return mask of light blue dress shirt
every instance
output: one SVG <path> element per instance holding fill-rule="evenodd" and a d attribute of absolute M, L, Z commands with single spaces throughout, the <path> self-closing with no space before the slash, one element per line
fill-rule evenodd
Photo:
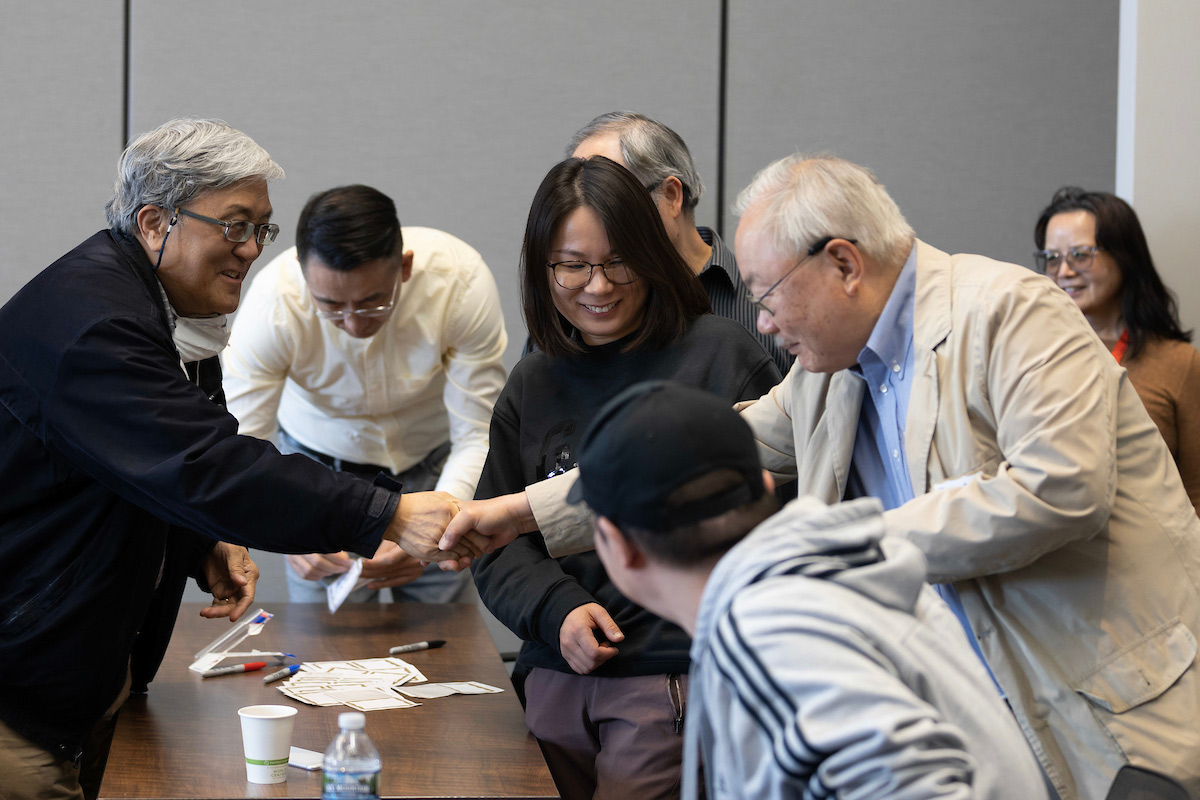
<path fill-rule="evenodd" d="M 880 499 L 885 509 L 896 508 L 914 498 L 904 445 L 906 423 L 913 372 L 913 334 L 916 273 L 916 250 L 914 246 L 903 266 L 890 296 L 865 346 L 858 356 L 858 364 L 849 371 L 866 383 L 866 391 L 857 428 L 847 489 L 847 498 L 869 496 Z M 966 632 L 968 640 L 983 663 L 987 666 L 959 596 L 952 584 L 934 584 L 935 588 L 956 615 Z"/>
<path fill-rule="evenodd" d="M 851 374 L 866 382 L 866 396 L 862 405 L 853 449 L 848 491 L 849 496 L 871 496 L 880 499 L 887 510 L 899 507 L 914 497 L 904 446 L 904 439 L 913 368 L 913 315 L 915 290 L 916 252 L 914 247 L 902 268 L 891 294 Z"/>

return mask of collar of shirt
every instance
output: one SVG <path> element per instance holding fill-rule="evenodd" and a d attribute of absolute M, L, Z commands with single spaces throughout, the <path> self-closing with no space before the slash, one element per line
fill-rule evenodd
<path fill-rule="evenodd" d="M 697 232 L 701 237 L 712 249 L 709 259 L 700 274 L 703 275 L 711 270 L 716 269 L 726 274 L 732 286 L 739 287 L 741 280 L 736 268 L 736 263 L 733 253 L 726 247 L 721 239 L 713 229 L 705 227 L 697 226 Z"/>
<path fill-rule="evenodd" d="M 871 372 L 874 366 L 879 365 L 892 372 L 900 382 L 906 384 L 912 361 L 912 352 L 916 271 L 916 250 L 914 245 L 907 257 L 887 302 L 873 329 L 866 345 L 859 355 L 859 364 L 865 374 Z"/>
<path fill-rule="evenodd" d="M 866 383 L 853 450 L 848 497 L 871 496 L 879 498 L 887 509 L 898 507 L 913 497 L 904 444 L 904 437 L 912 372 L 913 313 L 915 290 L 915 247 L 902 268 L 892 292 L 864 348 L 859 355 L 859 363 L 849 371 Z"/>

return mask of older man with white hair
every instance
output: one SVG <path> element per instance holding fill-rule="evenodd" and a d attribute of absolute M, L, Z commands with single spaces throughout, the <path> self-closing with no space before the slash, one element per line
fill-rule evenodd
<path fill-rule="evenodd" d="M 768 166 L 739 197 L 738 250 L 746 283 L 758 294 L 760 329 L 778 336 L 812 376 L 786 383 L 742 412 L 758 436 L 766 468 L 798 477 L 801 490 L 829 500 L 870 494 L 884 500 L 888 530 L 917 544 L 1014 711 L 1050 779 L 1062 797 L 1101 797 L 1125 763 L 1161 771 L 1200 791 L 1200 742 L 1196 635 L 1200 633 L 1200 528 L 1170 454 L 1125 375 L 1073 307 L 1051 284 L 1024 268 L 970 255 L 948 255 L 916 239 L 889 195 L 868 170 L 840 159 L 792 156 Z"/>
<path fill-rule="evenodd" d="M 1128 764 L 1167 774 L 1200 794 L 1200 690 L 1196 638 L 1200 633 L 1200 526 L 1168 449 L 1126 377 L 1066 295 L 1033 271 L 973 255 L 948 255 L 917 239 L 886 190 L 867 169 L 840 159 L 796 155 L 769 165 L 740 196 L 737 249 L 742 277 L 757 297 L 759 330 L 777 336 L 800 363 L 778 387 L 742 411 L 758 439 L 764 467 L 826 502 L 868 495 L 883 501 L 888 532 L 917 544 L 950 604 L 1010 705 L 1049 779 L 1062 798 L 1103 798 L 1119 769 Z M 538 527 L 555 555 L 583 545 L 590 524 L 561 503 L 564 486 L 548 482 L 462 513 L 442 540 L 447 546 L 472 527 L 505 537 L 515 528 Z"/>

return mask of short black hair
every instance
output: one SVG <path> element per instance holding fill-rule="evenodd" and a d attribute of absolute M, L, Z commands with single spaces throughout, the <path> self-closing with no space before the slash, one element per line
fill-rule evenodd
<path fill-rule="evenodd" d="M 1153 263 L 1146 238 L 1137 215 L 1130 205 L 1120 198 L 1107 192 L 1088 191 L 1072 186 L 1064 186 L 1057 191 L 1049 204 L 1041 213 L 1035 227 L 1035 243 L 1038 250 L 1044 249 L 1046 233 L 1050 219 L 1057 214 L 1080 210 L 1090 212 L 1095 220 L 1096 246 L 1109 253 L 1119 268 L 1123 282 L 1121 302 L 1122 317 L 1130 336 L 1129 358 L 1134 358 L 1142 351 L 1148 339 L 1157 337 L 1170 340 L 1191 341 L 1192 332 L 1183 330 L 1179 320 L 1176 299 L 1163 283 Z"/>
<path fill-rule="evenodd" d="M 682 336 L 694 318 L 711 311 L 709 300 L 700 282 L 669 239 L 658 212 L 645 188 L 630 171 L 606 157 L 594 156 L 588 159 L 569 158 L 552 167 L 539 186 L 529 212 L 522 251 L 521 274 L 524 318 L 533 343 L 548 356 L 566 356 L 583 351 L 572 338 L 572 329 L 554 305 L 548 256 L 554 234 L 570 212 L 585 206 L 594 210 L 601 219 L 614 250 L 647 285 L 646 309 L 640 329 L 626 350 L 657 349 Z"/>
<path fill-rule="evenodd" d="M 337 271 L 348 272 L 370 261 L 391 256 L 402 250 L 403 245 L 400 225 L 394 202 L 386 195 L 371 187 L 358 184 L 334 188 L 315 194 L 306 202 L 298 221 L 296 239 L 297 255 L 302 268 L 311 255 L 316 255 L 329 268 Z"/>

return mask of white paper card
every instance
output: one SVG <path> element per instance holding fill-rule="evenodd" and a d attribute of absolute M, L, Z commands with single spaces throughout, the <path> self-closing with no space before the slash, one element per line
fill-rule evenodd
<path fill-rule="evenodd" d="M 419 686 L 405 687 L 398 687 L 397 691 L 407 696 L 425 699 L 430 699 L 450 696 L 459 693 L 456 689 L 440 684 L 432 683 Z"/>
<path fill-rule="evenodd" d="M 330 613 L 335 613 L 353 591 L 369 582 L 360 578 L 363 567 L 362 558 L 357 558 L 352 561 L 350 568 L 332 583 L 327 586 L 327 602 Z"/>

